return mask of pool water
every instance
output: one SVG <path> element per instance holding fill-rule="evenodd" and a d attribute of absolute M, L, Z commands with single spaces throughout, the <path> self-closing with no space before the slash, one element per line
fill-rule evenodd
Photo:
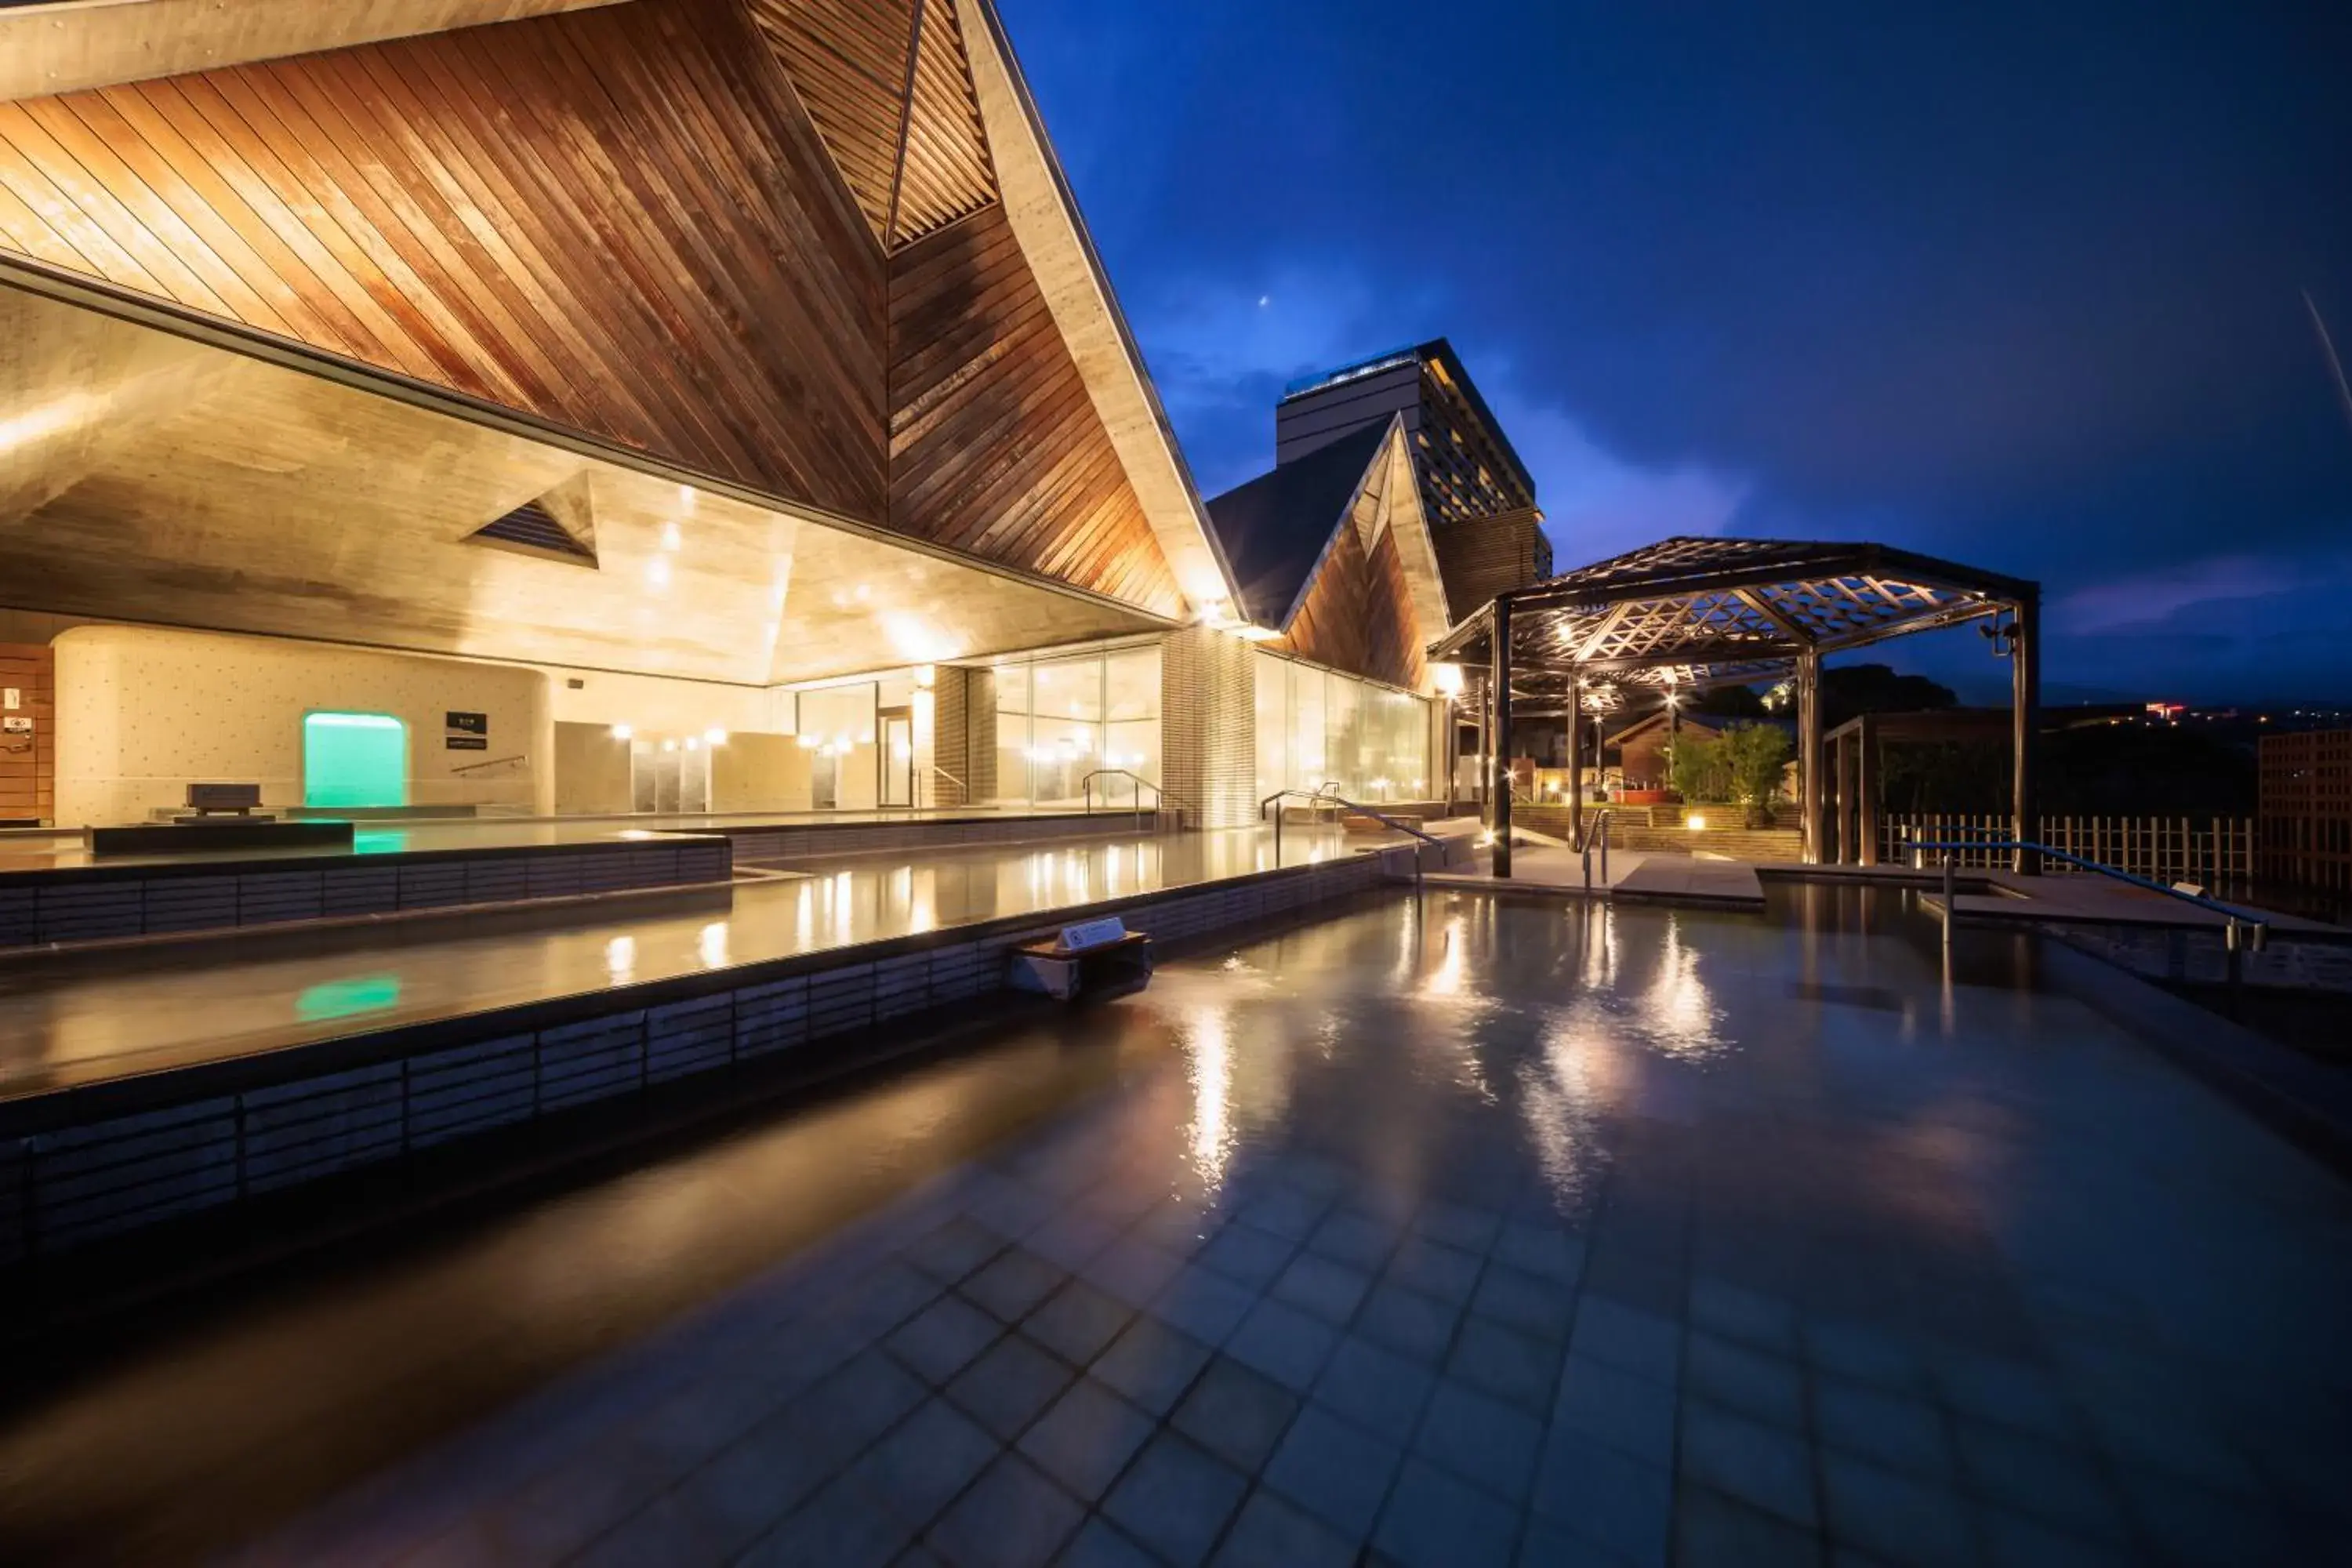
<path fill-rule="evenodd" d="M 2029 938 L 1964 942 L 1952 966 L 1899 893 L 1798 889 L 1759 916 L 1409 896 L 1166 968 L 1148 993 L 606 1177 L 446 1239 L 310 1281 L 267 1321 L 232 1313 L 48 1391 L 0 1432 L 0 1531 L 60 1554 L 162 1555 L 248 1536 L 253 1562 L 1158 1562 L 1635 1563 L 2321 1562 L 2343 1536 L 2352 1437 L 2347 1189 L 2040 972 Z M 197 1409 L 210 1424 L 202 1464 L 160 1451 Z M 289 1453 L 341 1454 L 282 1485 Z"/>

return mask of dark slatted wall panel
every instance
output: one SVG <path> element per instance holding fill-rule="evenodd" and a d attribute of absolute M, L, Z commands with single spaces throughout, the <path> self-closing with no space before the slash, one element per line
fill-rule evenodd
<path fill-rule="evenodd" d="M 1393 531 L 1383 531 L 1368 553 L 1356 528 L 1342 528 L 1286 637 L 1272 647 L 1330 667 L 1419 690 L 1426 683 L 1426 658 L 1414 636 L 1410 594 Z"/>
<path fill-rule="evenodd" d="M 882 262 L 800 104 L 735 0 L 639 0 L 634 4 L 0 106 L 0 242 L 36 257 L 594 433 L 778 493 L 871 519 L 885 504 Z"/>
<path fill-rule="evenodd" d="M 1481 607 L 1499 594 L 1527 585 L 1542 576 L 1549 552 L 1540 534 L 1539 514 L 1532 509 L 1522 510 L 1433 525 L 1433 537 L 1450 609 L 1458 620 Z"/>
<path fill-rule="evenodd" d="M 47 820 L 54 816 L 53 779 L 55 750 L 52 649 L 45 645 L 0 644 L 0 691 L 14 689 L 17 694 L 17 707 L 0 710 L 0 720 L 29 720 L 31 732 L 0 728 L 0 821 L 15 819 Z"/>
<path fill-rule="evenodd" d="M 992 205 L 909 247 L 893 258 L 890 289 L 890 525 L 979 555 L 1036 570 L 1172 616 L 1182 611 L 1177 584 L 1000 205 Z"/>

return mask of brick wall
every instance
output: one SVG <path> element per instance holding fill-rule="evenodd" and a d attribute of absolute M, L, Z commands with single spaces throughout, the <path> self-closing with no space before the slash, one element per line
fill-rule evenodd
<path fill-rule="evenodd" d="M 974 798 L 968 790 L 971 777 L 969 760 L 969 694 L 975 672 L 955 666 L 940 666 L 935 668 L 929 757 L 921 759 L 929 768 L 919 791 L 919 803 L 932 806 L 957 806 L 968 804 Z"/>
<path fill-rule="evenodd" d="M 1238 637 L 1206 626 L 1192 626 L 1168 636 L 1162 646 L 1162 736 L 1163 780 L 1170 795 L 1192 807 L 1187 826 L 1210 828 L 1246 826 L 1255 818 L 1255 657 L 1250 645 Z"/>
<path fill-rule="evenodd" d="M 967 784 L 967 800 L 974 805 L 993 802 L 997 797 L 997 680 L 992 669 L 978 668 L 966 671 L 964 768 L 961 770 Z"/>

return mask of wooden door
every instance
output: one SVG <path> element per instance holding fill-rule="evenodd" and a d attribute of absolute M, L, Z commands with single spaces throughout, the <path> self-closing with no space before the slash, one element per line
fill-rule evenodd
<path fill-rule="evenodd" d="M 49 646 L 0 644 L 0 826 L 37 824 L 54 817 L 53 778 L 55 758 L 53 654 Z"/>

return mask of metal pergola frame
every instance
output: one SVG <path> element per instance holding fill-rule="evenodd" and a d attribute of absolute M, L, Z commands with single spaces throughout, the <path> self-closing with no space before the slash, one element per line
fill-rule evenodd
<path fill-rule="evenodd" d="M 1802 824 L 1806 861 L 1818 863 L 1823 851 L 1822 726 L 1818 684 L 1823 658 L 1910 635 L 1980 620 L 1995 621 L 2012 665 L 2015 839 L 2033 838 L 2035 736 L 2038 728 L 2040 584 L 1876 543 L 1676 537 L 1498 595 L 1431 647 L 1431 658 L 1479 668 L 1487 775 L 1487 824 L 1495 836 L 1495 875 L 1510 876 L 1508 760 L 1514 711 L 1571 715 L 1571 774 L 1578 834 L 1582 835 L 1581 733 L 1585 714 L 1622 707 L 1638 692 L 1677 693 L 1790 678 L 1797 698 Z M 2019 851 L 2017 869 L 2038 870 L 2031 851 Z"/>

